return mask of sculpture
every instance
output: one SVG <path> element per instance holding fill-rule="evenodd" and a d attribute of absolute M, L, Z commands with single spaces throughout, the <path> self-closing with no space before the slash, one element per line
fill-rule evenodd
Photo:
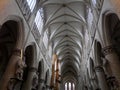
<path fill-rule="evenodd" d="M 32 89 L 35 90 L 37 89 L 38 85 L 38 73 L 36 72 L 33 77 L 32 84 Z"/>
<path fill-rule="evenodd" d="M 15 75 L 17 79 L 22 80 L 24 69 L 26 66 L 24 58 L 23 60 L 18 60 L 16 64 L 16 70 Z"/>

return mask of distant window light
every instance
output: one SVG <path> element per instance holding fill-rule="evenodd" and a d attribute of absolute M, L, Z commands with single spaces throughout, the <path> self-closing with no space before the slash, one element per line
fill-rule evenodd
<path fill-rule="evenodd" d="M 75 84 L 73 82 L 73 90 L 75 90 Z"/>
<path fill-rule="evenodd" d="M 43 12 L 43 8 L 40 8 L 39 11 L 42 18 L 44 17 Z"/>
<path fill-rule="evenodd" d="M 45 32 L 43 38 L 43 42 L 47 50 L 48 42 L 48 37 L 47 32 Z"/>
<path fill-rule="evenodd" d="M 64 85 L 65 90 L 75 90 L 75 84 L 70 82 L 66 82 Z"/>
<path fill-rule="evenodd" d="M 55 65 L 54 70 L 57 70 L 57 61 L 55 61 Z"/>
<path fill-rule="evenodd" d="M 65 83 L 65 90 L 67 90 L 67 83 Z"/>
<path fill-rule="evenodd" d="M 43 26 L 43 9 L 41 9 L 43 8 L 39 9 L 36 15 L 35 19 L 35 23 L 40 33 L 41 34 Z"/>
<path fill-rule="evenodd" d="M 49 44 L 49 57 L 53 56 L 52 55 L 52 48 Z"/>
<path fill-rule="evenodd" d="M 27 0 L 27 2 L 31 11 L 32 12 L 36 4 L 36 0 Z"/>
<path fill-rule="evenodd" d="M 69 90 L 71 90 L 71 83 L 69 81 Z"/>
<path fill-rule="evenodd" d="M 93 15 L 91 9 L 89 7 L 88 16 L 88 20 L 90 25 L 92 25 L 93 19 Z"/>
<path fill-rule="evenodd" d="M 97 2 L 95 1 L 97 0 L 92 0 L 93 5 L 95 6 Z"/>

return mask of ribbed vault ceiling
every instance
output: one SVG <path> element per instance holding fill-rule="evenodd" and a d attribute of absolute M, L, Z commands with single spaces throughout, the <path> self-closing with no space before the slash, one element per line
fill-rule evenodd
<path fill-rule="evenodd" d="M 75 72 L 79 72 L 80 65 L 82 53 L 83 43 L 84 37 L 84 33 L 86 25 L 86 0 L 47 0 L 44 4 L 43 2 L 43 6 L 45 13 L 45 30 L 48 30 L 50 34 L 50 42 L 51 42 L 53 46 L 53 50 L 55 54 L 56 53 L 61 62 L 62 72 L 63 77 L 66 77 L 70 75 L 74 77 L 74 75 L 78 75 L 79 74 Z"/>

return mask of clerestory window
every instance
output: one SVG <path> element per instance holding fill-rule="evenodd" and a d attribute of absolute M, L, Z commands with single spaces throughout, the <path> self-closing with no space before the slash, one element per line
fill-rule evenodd
<path fill-rule="evenodd" d="M 39 9 L 36 15 L 35 20 L 35 25 L 36 25 L 38 30 L 40 34 L 42 33 L 43 25 L 43 8 L 42 8 L 40 9 Z"/>
<path fill-rule="evenodd" d="M 68 83 L 65 83 L 65 90 L 75 90 L 75 84 L 70 82 L 66 82 Z"/>
<path fill-rule="evenodd" d="M 36 4 L 36 0 L 27 0 L 28 5 L 32 13 L 32 11 L 33 11 Z"/>
<path fill-rule="evenodd" d="M 96 0 L 92 0 L 93 5 L 96 6 L 96 2 L 97 4 Z"/>
<path fill-rule="evenodd" d="M 46 49 L 47 49 L 48 43 L 48 34 L 46 30 L 43 37 L 43 42 L 44 44 Z"/>

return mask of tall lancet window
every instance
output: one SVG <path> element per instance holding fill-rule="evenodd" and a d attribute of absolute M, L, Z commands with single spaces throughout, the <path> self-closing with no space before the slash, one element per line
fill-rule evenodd
<path fill-rule="evenodd" d="M 69 90 L 71 90 L 71 83 L 69 81 Z"/>
<path fill-rule="evenodd" d="M 75 84 L 70 82 L 67 82 L 67 84 L 66 82 L 64 86 L 65 90 L 75 90 Z"/>
<path fill-rule="evenodd" d="M 65 90 L 67 90 L 67 83 L 65 83 Z"/>
<path fill-rule="evenodd" d="M 73 90 L 75 90 L 75 84 L 73 82 L 72 86 L 73 84 Z"/>
<path fill-rule="evenodd" d="M 45 30 L 43 38 L 43 42 L 45 46 L 46 50 L 48 46 L 48 32 L 46 31 Z"/>
<path fill-rule="evenodd" d="M 97 4 L 96 0 L 92 0 L 93 5 L 96 6 L 96 2 Z"/>
<path fill-rule="evenodd" d="M 36 0 L 27 0 L 27 2 L 32 13 L 32 11 L 33 11 L 36 4 Z"/>
<path fill-rule="evenodd" d="M 39 9 L 36 15 L 35 19 L 35 23 L 37 27 L 37 29 L 38 29 L 40 34 L 41 34 L 43 26 L 43 16 L 44 18 L 43 12 L 43 8 L 42 8 L 40 9 Z"/>

